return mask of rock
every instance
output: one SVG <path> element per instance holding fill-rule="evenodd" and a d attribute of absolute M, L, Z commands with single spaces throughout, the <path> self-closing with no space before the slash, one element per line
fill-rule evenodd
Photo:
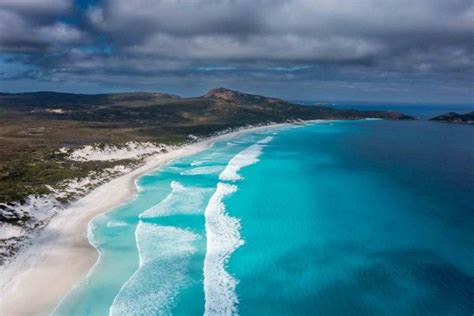
<path fill-rule="evenodd" d="M 430 119 L 430 121 L 446 122 L 451 123 L 473 124 L 474 124 L 474 111 L 465 114 L 461 114 L 454 112 L 450 112 Z"/>

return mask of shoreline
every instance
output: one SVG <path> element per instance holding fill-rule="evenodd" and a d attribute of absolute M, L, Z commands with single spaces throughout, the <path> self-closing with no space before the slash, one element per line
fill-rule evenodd
<path fill-rule="evenodd" d="M 292 123 L 279 123 L 245 128 L 211 137 L 191 144 L 185 145 L 169 152 L 150 156 L 146 159 L 144 164 L 128 173 L 120 176 L 96 188 L 83 197 L 72 203 L 53 218 L 49 224 L 39 234 L 30 245 L 21 250 L 13 260 L 4 266 L 0 267 L 1 292 L 0 303 L 0 315 L 49 315 L 67 294 L 88 275 L 100 258 L 100 253 L 88 240 L 89 223 L 97 216 L 109 212 L 133 198 L 138 192 L 137 179 L 150 172 L 154 171 L 175 160 L 198 153 L 209 148 L 216 142 L 234 138 L 242 134 L 262 130 L 289 127 Z"/>

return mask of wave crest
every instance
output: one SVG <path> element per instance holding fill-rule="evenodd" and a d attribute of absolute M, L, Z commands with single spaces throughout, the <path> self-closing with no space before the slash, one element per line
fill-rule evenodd
<path fill-rule="evenodd" d="M 172 181 L 170 187 L 171 185 L 172 190 L 170 194 L 158 204 L 140 214 L 139 218 L 149 218 L 173 215 L 176 214 L 202 214 L 206 201 L 212 192 L 212 188 L 192 187 L 187 187 L 176 181 Z"/>
<path fill-rule="evenodd" d="M 205 212 L 206 222 L 206 229 L 207 247 L 204 266 L 205 315 L 226 315 L 235 314 L 237 311 L 238 298 L 235 292 L 237 280 L 228 273 L 225 269 L 225 265 L 233 252 L 244 243 L 240 236 L 240 223 L 238 219 L 226 215 L 223 200 L 224 197 L 231 194 L 237 190 L 237 186 L 219 182 L 216 191 L 210 199 Z"/>
<path fill-rule="evenodd" d="M 242 179 L 242 178 L 238 173 L 241 169 L 247 166 L 257 163 L 259 161 L 258 157 L 262 154 L 263 145 L 268 143 L 273 140 L 273 136 L 267 136 L 256 143 L 248 147 L 240 152 L 231 159 L 226 167 L 222 172 L 219 177 L 220 180 L 225 181 L 236 181 Z"/>
<path fill-rule="evenodd" d="M 190 258 L 197 250 L 193 242 L 201 237 L 193 232 L 182 229 L 148 223 L 140 222 L 135 232 L 140 261 L 139 267 L 129 280 L 124 284 L 115 298 L 109 312 L 110 316 L 121 315 L 170 315 L 176 297 L 180 290 L 185 287 L 189 281 L 187 273 Z"/>

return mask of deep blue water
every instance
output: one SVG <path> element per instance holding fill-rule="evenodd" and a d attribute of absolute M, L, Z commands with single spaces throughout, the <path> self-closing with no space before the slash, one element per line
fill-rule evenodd
<path fill-rule="evenodd" d="M 267 315 L 471 315 L 474 310 L 474 127 L 423 121 L 404 122 L 375 120 L 331 122 L 255 132 L 217 143 L 211 148 L 196 155 L 175 161 L 160 171 L 150 173 L 139 180 L 140 192 L 133 201 L 95 219 L 91 224 L 90 239 L 101 252 L 101 258 L 88 277 L 67 296 L 55 312 L 59 315 L 137 315 L 172 314 L 179 315 L 222 314 Z"/>
<path fill-rule="evenodd" d="M 374 110 L 391 111 L 398 111 L 415 117 L 418 119 L 425 120 L 450 112 L 456 112 L 462 114 L 474 111 L 474 99 L 472 104 L 450 104 L 446 105 L 434 104 L 389 104 L 379 103 L 381 104 L 373 103 L 369 104 L 365 103 L 329 103 L 325 105 L 340 109 Z M 294 101 L 298 103 L 308 105 L 314 105 L 318 102 L 312 101 Z"/>
<path fill-rule="evenodd" d="M 342 109 L 349 109 L 372 110 L 397 111 L 416 117 L 418 119 L 425 120 L 444 114 L 448 112 L 456 112 L 462 114 L 470 112 L 474 110 L 474 105 L 449 105 L 445 106 L 435 105 L 422 105 L 418 104 L 414 105 L 405 105 L 407 104 L 399 105 L 390 104 L 382 105 L 356 105 L 336 105 L 335 108 Z"/>

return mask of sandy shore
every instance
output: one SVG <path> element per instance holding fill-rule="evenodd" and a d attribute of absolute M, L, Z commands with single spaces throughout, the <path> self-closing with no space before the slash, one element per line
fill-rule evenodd
<path fill-rule="evenodd" d="M 289 124 L 276 124 L 269 126 L 252 128 L 215 137 L 189 145 L 183 147 L 170 152 L 149 157 L 144 165 L 97 188 L 84 197 L 75 202 L 68 208 L 56 216 L 35 240 L 32 245 L 22 250 L 15 259 L 9 264 L 0 268 L 0 315 L 14 316 L 19 315 L 47 315 L 51 312 L 66 293 L 85 277 L 98 258 L 98 254 L 95 248 L 91 246 L 87 238 L 87 231 L 89 223 L 95 216 L 111 210 L 131 199 L 136 192 L 136 179 L 142 175 L 158 168 L 173 160 L 197 153 L 209 147 L 215 142 L 236 137 L 243 133 L 285 126 Z"/>

